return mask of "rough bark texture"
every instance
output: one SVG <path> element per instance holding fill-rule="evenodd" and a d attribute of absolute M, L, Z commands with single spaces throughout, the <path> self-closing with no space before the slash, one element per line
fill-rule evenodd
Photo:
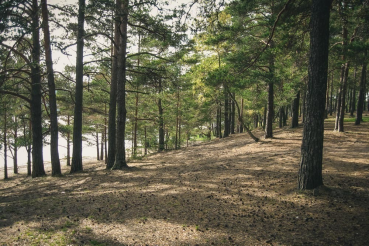
<path fill-rule="evenodd" d="M 311 12 L 310 49 L 309 62 L 309 78 L 306 96 L 306 116 L 303 133 L 303 138 L 301 148 L 301 155 L 298 179 L 298 187 L 300 190 L 307 189 L 313 189 L 323 184 L 322 175 L 323 144 L 324 132 L 324 121 L 325 99 L 327 84 L 328 55 L 329 35 L 329 21 L 331 0 L 313 0 Z"/>
<path fill-rule="evenodd" d="M 117 92 L 117 86 L 118 64 L 118 49 L 117 45 L 119 45 L 120 41 L 119 26 L 119 22 L 120 21 L 116 20 L 114 30 L 114 44 L 112 62 L 112 71 L 110 89 L 109 113 L 108 134 L 108 158 L 106 166 L 107 170 L 108 169 L 112 168 L 115 162 L 116 148 L 116 114 Z M 120 0 L 116 0 L 116 4 L 118 10 L 121 5 Z"/>
<path fill-rule="evenodd" d="M 363 109 L 364 109 L 366 86 L 366 78 L 367 60 L 366 62 L 367 55 L 367 51 L 365 50 L 364 60 L 363 61 L 361 75 L 360 88 L 357 107 L 357 112 L 356 116 L 355 125 L 359 125 L 362 120 Z"/>
<path fill-rule="evenodd" d="M 31 94 L 31 109 L 32 131 L 32 162 L 33 166 L 32 171 L 32 176 L 33 178 L 47 175 L 46 174 L 44 169 L 43 156 L 43 149 L 42 126 L 42 111 L 41 96 L 42 98 L 41 89 L 40 60 L 40 44 L 39 31 L 38 8 L 38 0 L 32 0 L 32 44 L 33 42 L 32 51 L 31 80 L 32 85 Z"/>
<path fill-rule="evenodd" d="M 298 113 L 299 109 L 300 93 L 300 91 L 299 91 L 296 96 L 297 97 L 293 100 L 292 109 L 292 117 L 291 128 L 295 128 L 298 127 L 299 111 Z"/>
<path fill-rule="evenodd" d="M 125 95 L 126 73 L 126 58 L 127 36 L 128 8 L 129 4 L 129 0 L 122 0 L 119 13 L 120 15 L 120 36 L 121 34 L 120 40 L 118 56 L 118 72 L 117 79 L 118 77 L 117 92 L 117 123 L 116 146 L 116 154 L 114 166 L 113 165 L 112 169 L 120 169 L 128 167 L 126 162 L 125 149 L 125 139 L 126 117 L 126 108 Z"/>
<path fill-rule="evenodd" d="M 76 82 L 75 103 L 74 116 L 73 139 L 73 152 L 71 168 L 71 173 L 81 171 L 83 170 L 82 159 L 82 121 L 83 99 L 83 59 L 84 37 L 84 32 L 85 0 L 79 0 L 78 26 L 77 41 L 77 46 L 76 69 Z"/>
<path fill-rule="evenodd" d="M 47 0 L 41 0 L 43 21 L 44 43 L 45 55 L 46 61 L 47 75 L 49 91 L 49 97 L 50 119 L 50 132 L 51 136 L 50 143 L 50 148 L 52 171 L 52 176 L 61 175 L 61 171 L 59 155 L 58 148 L 58 129 L 57 108 L 55 88 L 54 75 L 52 59 L 52 53 L 50 43 L 50 34 L 49 30 L 48 17 Z"/>

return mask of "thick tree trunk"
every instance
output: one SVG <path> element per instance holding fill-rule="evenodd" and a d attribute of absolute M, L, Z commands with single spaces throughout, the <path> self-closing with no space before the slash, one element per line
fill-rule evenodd
<path fill-rule="evenodd" d="M 324 120 L 325 100 L 327 84 L 328 56 L 329 36 L 329 20 L 331 0 L 313 0 L 311 9 L 310 38 L 309 73 L 309 78 L 306 97 L 306 116 L 303 133 L 303 137 L 301 149 L 301 155 L 298 179 L 298 187 L 300 190 L 309 189 L 313 189 L 323 184 L 322 175 L 323 144 L 324 132 Z"/>
<path fill-rule="evenodd" d="M 126 118 L 126 108 L 125 95 L 126 73 L 126 59 L 127 37 L 127 29 L 129 0 L 121 1 L 120 11 L 119 13 L 121 17 L 120 30 L 120 42 L 118 56 L 118 73 L 117 80 L 118 78 L 117 91 L 117 123 L 116 146 L 116 156 L 114 165 L 112 169 L 121 169 L 129 167 L 126 162 L 125 138 Z"/>
<path fill-rule="evenodd" d="M 32 171 L 32 178 L 44 176 L 46 175 L 44 168 L 43 157 L 43 148 L 42 125 L 42 107 L 41 100 L 42 96 L 41 89 L 40 59 L 40 44 L 39 31 L 38 8 L 38 0 L 32 0 L 32 44 L 33 42 L 32 51 L 31 80 L 32 81 L 31 98 L 31 109 L 32 131 L 32 162 L 33 166 Z"/>
<path fill-rule="evenodd" d="M 71 173 L 77 172 L 83 170 L 82 159 L 82 122 L 83 100 L 83 60 L 84 38 L 84 31 L 85 9 L 85 0 L 79 0 L 78 22 L 77 45 L 76 68 L 76 80 L 75 103 L 74 116 L 73 139 L 73 152 L 71 168 Z"/>
<path fill-rule="evenodd" d="M 41 0 L 43 21 L 44 43 L 45 55 L 49 92 L 49 97 L 50 119 L 50 133 L 51 137 L 50 146 L 50 151 L 52 170 L 52 176 L 61 175 L 61 171 L 59 155 L 58 148 L 58 129 L 57 108 L 55 88 L 54 73 L 53 68 L 52 53 L 50 43 L 50 34 L 49 30 L 48 17 L 47 0 Z"/>
<path fill-rule="evenodd" d="M 355 125 L 359 125 L 362 120 L 362 116 L 364 107 L 364 103 L 366 90 L 366 78 L 367 60 L 366 62 L 367 54 L 367 50 L 365 50 L 364 55 L 361 74 L 360 87 L 358 100 L 356 117 L 355 124 Z"/>
<path fill-rule="evenodd" d="M 111 169 L 114 166 L 116 154 L 116 115 L 117 93 L 118 59 L 118 46 L 120 43 L 119 21 L 117 17 L 119 13 L 118 11 L 121 5 L 121 0 L 116 0 L 116 18 L 114 30 L 114 39 L 112 59 L 111 83 L 110 86 L 109 110 L 108 141 L 108 158 L 106 166 L 107 169 Z"/>
<path fill-rule="evenodd" d="M 291 128 L 295 128 L 298 127 L 299 111 L 298 113 L 299 109 L 300 93 L 300 91 L 298 91 L 298 92 L 295 99 L 293 100 L 292 111 L 292 117 Z"/>

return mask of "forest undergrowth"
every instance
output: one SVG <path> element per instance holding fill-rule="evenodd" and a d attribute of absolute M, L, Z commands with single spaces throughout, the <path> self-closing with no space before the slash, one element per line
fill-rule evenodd
<path fill-rule="evenodd" d="M 54 178 L 50 176 L 32 179 L 22 173 L 0 182 L 0 245 L 7 245 L 367 245 L 369 226 L 369 122 L 356 126 L 351 122 L 345 123 L 345 133 L 332 132 L 334 121 L 327 121 L 325 125 L 323 176 L 325 186 L 313 191 L 297 192 L 297 178 L 302 132 L 302 127 L 275 129 L 274 139 L 262 139 L 257 144 L 246 134 L 236 134 L 224 139 L 217 139 L 182 149 L 155 154 L 139 160 L 129 162 L 130 168 L 120 171 L 106 171 L 104 161 L 84 160 L 84 172 L 69 175 L 69 169 L 63 162 L 63 177 Z M 254 131 L 259 138 L 263 135 L 263 131 Z"/>

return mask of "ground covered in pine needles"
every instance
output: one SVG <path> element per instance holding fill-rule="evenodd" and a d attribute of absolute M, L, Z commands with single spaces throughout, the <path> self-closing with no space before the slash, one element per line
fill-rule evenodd
<path fill-rule="evenodd" d="M 179 150 L 156 154 L 143 159 L 129 162 L 130 169 L 119 171 L 104 170 L 104 163 L 88 160 L 84 162 L 84 173 L 68 174 L 68 168 L 64 168 L 65 176 L 57 178 L 48 177 L 32 179 L 20 173 L 7 181 L 0 181 L 0 245 L 7 245 L 367 245 L 369 240 L 369 123 L 364 123 L 360 127 L 347 122 L 344 133 L 333 132 L 333 121 L 326 121 L 323 174 L 325 186 L 315 191 L 300 192 L 296 190 L 302 127 L 295 129 L 275 129 L 275 138 L 254 142 L 245 134 L 237 134 L 225 139 L 218 139 Z M 262 136 L 262 131 L 256 131 L 255 135 Z"/>

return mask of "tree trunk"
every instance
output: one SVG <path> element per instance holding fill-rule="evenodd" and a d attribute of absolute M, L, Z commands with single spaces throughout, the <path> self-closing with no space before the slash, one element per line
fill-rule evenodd
<path fill-rule="evenodd" d="M 325 100 L 327 84 L 328 56 L 329 34 L 329 20 L 331 0 L 313 0 L 311 11 L 310 34 L 309 75 L 306 98 L 306 116 L 303 133 L 303 137 L 301 149 L 301 155 L 298 182 L 298 187 L 300 190 L 309 189 L 313 189 L 323 184 L 322 175 L 323 144 L 324 132 L 324 120 Z"/>
<path fill-rule="evenodd" d="M 284 113 L 283 110 L 284 112 L 284 108 L 282 105 L 279 110 L 279 128 L 283 128 L 283 119 Z"/>
<path fill-rule="evenodd" d="M 67 166 L 71 166 L 70 159 L 71 159 L 70 154 L 70 132 L 68 127 L 67 138 Z M 70 116 L 68 113 L 67 120 L 67 125 L 70 126 Z"/>
<path fill-rule="evenodd" d="M 126 108 L 125 95 L 126 73 L 126 59 L 127 37 L 127 30 L 128 14 L 129 0 L 122 0 L 120 7 L 120 11 L 119 13 L 121 17 L 120 28 L 120 42 L 118 56 L 118 73 L 117 77 L 118 81 L 117 88 L 117 123 L 116 146 L 116 156 L 114 165 L 112 169 L 118 169 L 127 168 L 128 166 L 126 162 L 125 149 L 125 139 L 126 117 Z"/>
<path fill-rule="evenodd" d="M 110 86 L 109 110 L 108 141 L 108 158 L 106 166 L 107 169 L 110 169 L 114 166 L 116 154 L 116 115 L 117 93 L 118 59 L 118 46 L 120 43 L 119 21 L 117 17 L 119 13 L 118 11 L 121 5 L 121 0 L 116 0 L 116 12 L 115 16 L 116 18 L 114 30 L 114 39 L 112 59 L 111 83 Z"/>
<path fill-rule="evenodd" d="M 4 131 L 3 135 L 4 149 L 4 179 L 8 179 L 8 175 L 7 158 L 7 125 L 7 111 L 6 104 L 4 101 Z"/>
<path fill-rule="evenodd" d="M 356 73 L 357 75 L 357 68 L 355 65 L 354 74 L 354 78 L 352 91 L 351 98 L 350 112 L 350 116 L 353 117 L 354 115 L 354 113 L 356 105 L 356 88 L 357 84 L 356 80 L 357 76 Z"/>
<path fill-rule="evenodd" d="M 49 30 L 48 17 L 47 0 L 41 0 L 42 10 L 43 23 L 44 41 L 45 57 L 46 63 L 48 84 L 49 90 L 49 97 L 50 119 L 50 132 L 51 138 L 50 147 L 50 151 L 52 170 L 52 176 L 61 175 L 61 171 L 59 155 L 58 148 L 58 129 L 57 108 L 55 88 L 54 73 L 53 68 L 52 53 L 50 43 L 50 34 Z"/>
<path fill-rule="evenodd" d="M 176 114 L 176 128 L 175 145 L 175 149 L 178 149 L 179 147 L 179 123 L 180 125 L 179 118 L 179 105 L 180 101 L 179 88 L 177 88 L 177 97 Z"/>
<path fill-rule="evenodd" d="M 240 117 L 243 118 L 243 112 L 244 104 L 244 100 L 245 99 L 241 98 L 241 107 L 240 112 L 241 110 L 240 115 Z M 243 129 L 244 131 L 242 123 L 239 121 L 239 133 L 243 133 Z"/>
<path fill-rule="evenodd" d="M 298 127 L 298 123 L 299 115 L 298 115 L 300 96 L 300 91 L 298 91 L 298 92 L 295 99 L 293 100 L 292 111 L 292 117 L 291 128 L 295 128 Z"/>
<path fill-rule="evenodd" d="M 104 140 L 105 142 L 104 137 L 104 133 L 102 130 L 101 136 L 101 140 L 100 144 L 101 148 L 100 149 L 100 160 L 104 160 Z"/>
<path fill-rule="evenodd" d="M 14 148 L 13 165 L 13 170 L 14 174 L 18 174 L 18 142 L 18 121 L 16 115 L 14 121 L 15 126 L 14 131 Z"/>
<path fill-rule="evenodd" d="M 229 135 L 230 124 L 229 119 L 229 102 L 228 93 L 225 83 L 224 85 L 224 132 L 223 137 L 228 137 Z"/>
<path fill-rule="evenodd" d="M 333 85 L 334 77 L 334 73 L 332 72 L 331 84 L 330 97 L 330 110 L 329 108 L 330 114 L 329 112 L 330 116 L 332 116 L 333 112 L 333 89 L 334 89 Z"/>
<path fill-rule="evenodd" d="M 348 35 L 347 24 L 347 18 L 340 10 L 340 14 L 341 16 L 343 21 L 342 30 L 342 35 L 343 41 L 342 45 L 343 47 L 343 51 L 342 60 L 344 63 L 341 68 L 340 90 L 340 95 L 339 102 L 337 105 L 338 109 L 337 110 L 335 129 L 336 130 L 340 132 L 344 132 L 344 120 L 346 101 L 347 82 L 348 78 L 349 67 L 349 63 L 346 59 L 347 49 L 348 51 L 347 44 Z M 347 6 L 345 0 L 343 0 L 343 6 Z"/>
<path fill-rule="evenodd" d="M 273 87 L 274 85 L 273 81 L 270 81 L 268 84 L 268 98 L 266 115 L 265 126 L 265 138 L 272 138 L 273 136 L 273 130 L 272 126 L 274 114 L 274 108 L 273 110 L 274 104 L 274 91 Z"/>
<path fill-rule="evenodd" d="M 41 100 L 42 96 L 41 89 L 40 59 L 40 45 L 39 30 L 38 7 L 38 0 L 32 0 L 32 44 L 33 42 L 32 51 L 31 80 L 32 81 L 31 98 L 31 109 L 32 131 L 32 162 L 33 166 L 32 171 L 32 178 L 44 176 L 46 175 L 44 168 L 43 157 L 43 148 L 42 125 L 42 107 Z"/>
<path fill-rule="evenodd" d="M 105 160 L 105 164 L 107 164 L 108 158 L 107 140 L 107 123 L 108 125 L 106 116 L 107 114 L 107 107 L 105 102 L 105 111 L 104 126 L 104 150 Z"/>
<path fill-rule="evenodd" d="M 100 160 L 99 149 L 99 136 L 97 128 L 96 130 L 96 146 L 97 156 L 97 160 Z"/>
<path fill-rule="evenodd" d="M 73 139 L 73 152 L 71 169 L 71 173 L 77 172 L 83 170 L 82 159 L 82 121 L 83 99 L 83 60 L 84 38 L 84 31 L 85 9 L 85 0 L 79 0 L 78 22 L 77 45 L 76 70 L 76 80 L 75 103 L 74 116 Z"/>
<path fill-rule="evenodd" d="M 362 66 L 361 77 L 359 94 L 357 107 L 357 111 L 356 116 L 355 125 L 359 125 L 362 120 L 362 116 L 363 112 L 366 89 L 366 76 L 367 62 L 366 57 L 367 59 L 367 50 L 365 50 L 364 55 L 363 63 Z"/>
<path fill-rule="evenodd" d="M 230 128 L 231 126 L 230 132 L 231 134 L 235 134 L 235 103 L 232 99 L 231 102 L 231 124 Z M 235 98 L 235 93 L 233 93 L 233 97 Z"/>
<path fill-rule="evenodd" d="M 162 105 L 162 101 L 159 97 L 158 101 L 159 119 L 159 143 L 158 150 L 159 152 L 164 150 L 165 149 L 165 145 L 164 134 L 165 136 L 164 127 L 163 110 Z M 159 88 L 159 93 L 161 93 L 161 82 L 159 82 L 160 86 L 159 84 L 160 90 Z"/>

